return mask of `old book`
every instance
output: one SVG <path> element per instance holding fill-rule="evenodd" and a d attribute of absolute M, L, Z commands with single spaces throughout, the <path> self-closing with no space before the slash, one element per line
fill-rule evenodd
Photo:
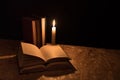
<path fill-rule="evenodd" d="M 69 60 L 71 60 L 71 59 L 63 50 L 59 45 L 54 45 L 48 44 L 41 47 L 40 48 L 33 44 L 24 42 L 22 41 L 20 44 L 21 46 L 19 50 L 18 57 L 18 61 L 20 73 L 26 73 L 30 72 L 43 71 L 56 70 L 67 69 L 71 68 L 71 64 L 70 64 Z"/>
<path fill-rule="evenodd" d="M 25 17 L 23 17 L 22 20 L 22 30 L 23 40 L 26 42 L 30 43 L 34 43 L 33 36 L 33 31 L 32 26 L 35 24 L 32 24 L 32 22 L 33 18 Z M 34 23 L 34 22 L 33 21 L 33 23 Z M 27 32 L 26 33 L 26 31 L 27 31 Z"/>
<path fill-rule="evenodd" d="M 23 41 L 26 42 L 31 43 L 39 47 L 42 46 L 42 36 L 41 33 L 42 35 L 41 30 L 41 24 L 40 19 L 37 19 L 28 17 L 24 17 L 22 20 L 22 27 Z"/>

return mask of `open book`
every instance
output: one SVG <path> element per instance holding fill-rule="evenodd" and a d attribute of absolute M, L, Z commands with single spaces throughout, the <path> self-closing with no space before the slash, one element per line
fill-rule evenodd
<path fill-rule="evenodd" d="M 63 50 L 59 45 L 54 45 L 48 44 L 43 46 L 39 48 L 35 45 L 30 43 L 22 42 L 20 42 L 21 47 L 19 49 L 18 57 L 18 61 L 20 69 L 20 73 L 30 72 L 39 71 L 51 70 L 55 70 L 66 69 L 71 68 L 71 66 L 70 61 L 69 63 L 70 58 Z"/>

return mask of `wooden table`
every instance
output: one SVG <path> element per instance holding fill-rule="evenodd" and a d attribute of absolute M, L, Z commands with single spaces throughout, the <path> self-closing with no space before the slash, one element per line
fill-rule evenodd
<path fill-rule="evenodd" d="M 120 50 L 111 49 L 97 48 L 81 46 L 69 45 L 65 45 L 61 44 L 61 46 L 64 50 L 72 59 L 70 62 L 71 62 L 76 69 L 77 70 L 73 73 L 63 74 L 58 74 L 53 72 L 49 72 L 47 73 L 52 75 L 47 76 L 40 72 L 35 73 L 23 74 L 19 74 L 18 69 L 17 61 L 17 57 L 16 57 L 18 49 L 17 49 L 19 41 L 15 40 L 8 40 L 0 39 L 0 80 L 120 80 Z"/>

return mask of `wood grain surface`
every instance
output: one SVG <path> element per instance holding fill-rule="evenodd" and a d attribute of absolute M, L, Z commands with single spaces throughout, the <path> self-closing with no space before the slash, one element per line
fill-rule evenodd
<path fill-rule="evenodd" d="M 19 74 L 19 71 L 17 63 L 17 56 L 16 58 L 18 47 L 19 41 L 13 40 L 6 40 L 0 39 L 0 80 L 120 80 L 120 50 L 110 49 L 98 48 L 92 47 L 80 46 L 72 45 L 68 45 L 60 44 L 60 45 L 62 48 L 68 55 L 71 59 L 70 61 L 76 70 L 75 72 L 63 71 L 54 71 L 40 72 L 25 74 Z"/>

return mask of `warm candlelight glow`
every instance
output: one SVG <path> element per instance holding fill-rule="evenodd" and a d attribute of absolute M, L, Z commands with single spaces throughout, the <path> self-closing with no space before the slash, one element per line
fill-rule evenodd
<path fill-rule="evenodd" d="M 53 26 L 55 26 L 56 23 L 54 18 L 53 22 Z"/>
<path fill-rule="evenodd" d="M 56 27 L 54 25 L 52 28 L 53 33 L 54 32 L 56 31 Z"/>
<path fill-rule="evenodd" d="M 56 40 L 56 30 L 55 23 L 55 19 L 53 20 L 52 33 L 52 37 L 51 41 L 52 39 L 52 44 L 55 44 Z"/>

